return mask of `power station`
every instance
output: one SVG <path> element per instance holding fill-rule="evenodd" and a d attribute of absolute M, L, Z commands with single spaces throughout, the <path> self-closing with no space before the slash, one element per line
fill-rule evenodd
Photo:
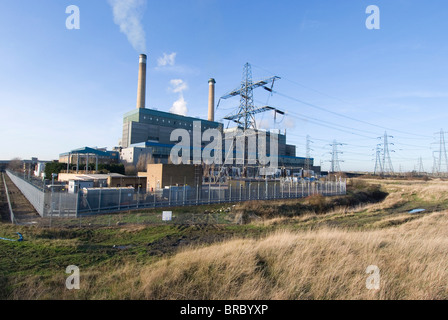
<path fill-rule="evenodd" d="M 139 56 L 139 67 L 137 91 L 137 104 L 135 109 L 124 114 L 122 136 L 120 143 L 120 158 L 122 162 L 136 165 L 141 156 L 150 155 L 153 163 L 170 164 L 170 153 L 175 143 L 171 140 L 171 133 L 176 129 L 184 129 L 192 133 L 199 126 L 202 134 L 209 129 L 219 130 L 224 135 L 239 128 L 245 130 L 249 128 L 256 130 L 254 114 L 272 110 L 277 114 L 282 112 L 267 106 L 258 109 L 253 106 L 253 88 L 263 87 L 269 91 L 267 84 L 276 81 L 280 77 L 273 77 L 266 80 L 253 83 L 251 79 L 251 72 L 246 70 L 251 66 L 246 64 L 242 87 L 221 98 L 226 99 L 237 95 L 241 96 L 241 106 L 237 114 L 222 119 L 237 123 L 237 127 L 224 129 L 223 123 L 215 121 L 215 90 L 216 80 L 212 78 L 208 80 L 208 102 L 207 119 L 184 116 L 148 108 L 146 98 L 146 78 L 147 56 L 143 54 Z M 296 146 L 287 144 L 285 133 L 278 132 L 278 160 L 279 168 L 284 170 L 283 174 L 279 170 L 279 174 L 290 176 L 299 174 L 303 176 L 303 170 L 308 162 L 310 171 L 320 173 L 320 167 L 313 166 L 313 159 L 309 158 L 296 156 Z M 223 172 L 228 176 L 234 176 L 255 178 L 260 176 L 260 169 L 256 166 L 249 169 L 231 167 L 232 170 L 223 170 L 215 173 L 221 176 Z M 194 145 L 192 140 L 189 145 Z M 189 136 L 193 140 L 193 134 Z M 206 147 L 202 143 L 201 148 Z"/>
<path fill-rule="evenodd" d="M 82 147 L 59 155 L 59 161 L 47 165 L 59 168 L 41 180 L 30 177 L 31 166 L 22 172 L 7 171 L 8 175 L 32 204 L 42 217 L 77 217 L 144 208 L 154 208 L 263 200 L 301 198 L 316 194 L 327 195 L 346 194 L 346 180 L 320 179 L 320 167 L 314 166 L 307 146 L 307 157 L 296 157 L 296 145 L 287 144 L 286 132 L 274 130 L 265 131 L 258 128 L 255 115 L 265 112 L 274 112 L 274 117 L 285 112 L 269 106 L 255 107 L 252 91 L 260 87 L 272 93 L 274 84 L 280 78 L 275 76 L 261 81 L 253 81 L 250 64 L 244 66 L 243 79 L 239 87 L 218 100 L 240 97 L 238 111 L 221 119 L 229 122 L 227 127 L 220 121 L 216 121 L 216 103 L 215 88 L 217 81 L 212 78 L 208 80 L 208 106 L 206 119 L 185 116 L 149 108 L 146 97 L 147 55 L 141 54 L 139 60 L 136 107 L 123 115 L 121 144 L 112 151 L 96 147 Z M 184 139 L 188 142 L 185 158 L 181 147 L 182 161 L 177 163 L 173 152 Z M 207 153 L 215 159 L 222 155 L 223 162 L 215 161 L 208 162 Z M 180 141 L 176 141 L 177 132 L 185 133 Z M 215 143 L 226 148 L 210 148 Z M 199 152 L 200 158 L 199 163 L 196 156 Z M 236 126 L 230 127 L 231 122 Z"/>

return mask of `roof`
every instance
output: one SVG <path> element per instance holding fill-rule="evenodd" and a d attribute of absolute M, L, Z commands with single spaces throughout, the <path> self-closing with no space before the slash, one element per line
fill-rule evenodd
<path fill-rule="evenodd" d="M 117 151 L 105 151 L 98 149 L 88 147 L 84 147 L 82 148 L 76 149 L 60 154 L 60 156 L 62 156 L 72 154 L 93 154 L 98 156 L 105 157 L 118 158 L 119 152 Z"/>
<path fill-rule="evenodd" d="M 139 114 L 151 115 L 156 117 L 160 117 L 169 118 L 181 121 L 200 121 L 203 123 L 207 123 L 209 126 L 214 127 L 218 127 L 223 125 L 222 123 L 214 121 L 207 121 L 209 120 L 194 117 L 184 116 L 168 112 L 161 111 L 153 109 L 143 109 L 139 108 L 141 109 L 135 109 L 125 114 L 124 117 L 125 118 L 138 113 Z"/>

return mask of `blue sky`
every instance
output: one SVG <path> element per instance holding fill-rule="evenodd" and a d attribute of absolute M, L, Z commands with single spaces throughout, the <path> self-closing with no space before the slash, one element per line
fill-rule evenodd
<path fill-rule="evenodd" d="M 208 78 L 216 78 L 216 96 L 221 96 L 240 85 L 244 63 L 251 63 L 254 80 L 276 75 L 283 78 L 274 85 L 277 93 L 270 96 L 263 88 L 254 91 L 256 104 L 260 106 L 268 104 L 287 111 L 287 116 L 274 125 L 271 113 L 258 116 L 260 126 L 287 130 L 289 143 L 297 145 L 297 156 L 305 156 L 306 135 L 311 135 L 312 155 L 317 163 L 329 170 L 333 140 L 345 144 L 339 147 L 342 170 L 374 170 L 374 149 L 385 131 L 390 135 L 392 162 L 395 170 L 413 170 L 422 156 L 425 171 L 432 171 L 433 155 L 438 158 L 439 138 L 435 133 L 442 128 L 448 129 L 448 85 L 447 2 L 440 0 L 418 1 L 351 0 L 281 1 L 249 0 L 137 0 L 142 2 L 140 13 L 148 62 L 147 107 L 168 111 L 181 96 L 188 110 L 186 115 L 207 118 Z M 39 157 L 46 160 L 57 159 L 59 153 L 84 146 L 115 147 L 121 137 L 123 114 L 135 108 L 137 87 L 138 57 L 143 49 L 135 49 L 115 22 L 111 4 L 105 0 L 86 1 L 78 0 L 1 0 L 0 6 L 0 109 L 2 117 L 0 159 Z M 368 30 L 365 25 L 367 6 L 373 4 L 380 8 L 380 30 Z M 71 4 L 80 8 L 80 30 L 66 29 L 66 8 Z M 221 101 L 216 114 L 218 121 L 238 107 L 238 98 Z M 181 92 L 174 92 L 171 80 L 182 80 L 184 86 Z M 161 66 L 159 59 L 165 54 L 175 58 Z"/>

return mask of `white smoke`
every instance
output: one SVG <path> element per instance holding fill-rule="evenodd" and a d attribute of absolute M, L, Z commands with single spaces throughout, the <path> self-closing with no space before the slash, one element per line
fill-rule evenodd
<path fill-rule="evenodd" d="M 188 110 L 187 106 L 187 102 L 185 100 L 183 95 L 183 91 L 187 90 L 188 86 L 186 82 L 185 82 L 181 79 L 174 79 L 170 81 L 171 87 L 171 91 L 175 93 L 179 93 L 179 99 L 173 103 L 173 104 L 169 112 L 180 115 L 185 116 L 187 115 Z"/>
<path fill-rule="evenodd" d="M 183 93 L 180 93 L 180 96 L 178 100 L 174 102 L 172 106 L 169 111 L 169 112 L 180 115 L 185 116 L 186 116 L 188 111 L 187 104 L 183 96 Z"/>
<path fill-rule="evenodd" d="M 141 20 L 142 20 L 144 7 L 146 4 L 146 0 L 107 0 L 113 9 L 114 23 L 120 27 L 120 31 L 126 35 L 128 40 L 137 52 L 146 52 L 146 45 L 145 32 L 143 28 Z"/>
<path fill-rule="evenodd" d="M 175 53 L 168 54 L 164 53 L 163 56 L 163 57 L 158 58 L 157 63 L 158 61 L 158 66 L 161 67 L 169 65 L 170 66 L 174 66 L 177 53 L 173 52 Z"/>

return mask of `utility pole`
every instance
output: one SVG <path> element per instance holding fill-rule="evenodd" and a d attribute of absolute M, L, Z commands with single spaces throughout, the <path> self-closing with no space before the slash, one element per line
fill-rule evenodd
<path fill-rule="evenodd" d="M 425 171 L 424 170 L 422 157 L 420 156 L 419 160 L 418 161 L 418 174 L 420 175 L 424 174 Z"/>
<path fill-rule="evenodd" d="M 248 134 L 256 134 L 257 130 L 257 126 L 255 118 L 256 114 L 262 113 L 270 111 L 274 111 L 274 118 L 277 114 L 285 115 L 285 112 L 269 106 L 257 107 L 254 104 L 254 89 L 261 87 L 272 94 L 275 81 L 281 78 L 277 76 L 274 76 L 267 79 L 255 82 L 252 79 L 252 68 L 250 64 L 246 63 L 243 70 L 243 75 L 240 87 L 221 97 L 223 100 L 231 98 L 236 96 L 240 96 L 240 104 L 237 112 L 224 117 L 224 120 L 235 122 L 240 130 L 241 128 L 244 139 L 244 149 L 242 173 L 247 172 L 248 168 Z M 233 141 L 232 143 L 232 149 L 233 147 Z"/>
<path fill-rule="evenodd" d="M 306 141 L 306 152 L 305 167 L 305 171 L 308 172 L 311 170 L 311 151 L 313 151 L 310 146 L 311 143 L 315 143 L 314 142 L 310 140 L 310 136 L 308 135 L 307 134 Z"/>
<path fill-rule="evenodd" d="M 374 175 L 380 174 L 378 175 L 383 175 L 382 161 L 381 158 L 381 151 L 380 144 L 378 144 L 376 148 L 376 157 L 375 164 Z"/>
<path fill-rule="evenodd" d="M 383 174 L 392 174 L 395 172 L 394 171 L 390 155 L 390 152 L 394 152 L 396 151 L 392 150 L 389 149 L 389 145 L 393 145 L 395 144 L 391 143 L 388 142 L 388 138 L 393 138 L 393 136 L 388 136 L 386 131 L 383 137 L 379 137 L 378 139 L 383 139 L 383 143 L 381 144 L 383 147 L 382 169 Z"/>
<path fill-rule="evenodd" d="M 446 147 L 445 138 L 445 133 L 442 128 L 439 133 L 434 133 L 440 135 L 439 142 L 439 150 L 438 169 L 438 173 L 441 174 L 444 170 L 445 172 L 445 168 L 442 168 L 442 163 L 444 160 L 446 167 L 446 172 L 448 172 L 448 159 Z"/>
<path fill-rule="evenodd" d="M 435 155 L 435 153 L 437 152 L 433 151 L 433 163 L 432 172 L 434 176 L 437 176 L 439 174 L 438 167 L 437 159 Z"/>
<path fill-rule="evenodd" d="M 339 162 L 344 162 L 343 160 L 339 160 L 339 154 L 343 154 L 343 152 L 338 151 L 338 146 L 342 146 L 345 144 L 339 143 L 335 140 L 332 142 L 334 143 L 329 145 L 332 146 L 332 150 L 331 155 L 332 153 L 331 168 L 331 172 L 333 173 L 342 171 L 341 170 Z"/>

